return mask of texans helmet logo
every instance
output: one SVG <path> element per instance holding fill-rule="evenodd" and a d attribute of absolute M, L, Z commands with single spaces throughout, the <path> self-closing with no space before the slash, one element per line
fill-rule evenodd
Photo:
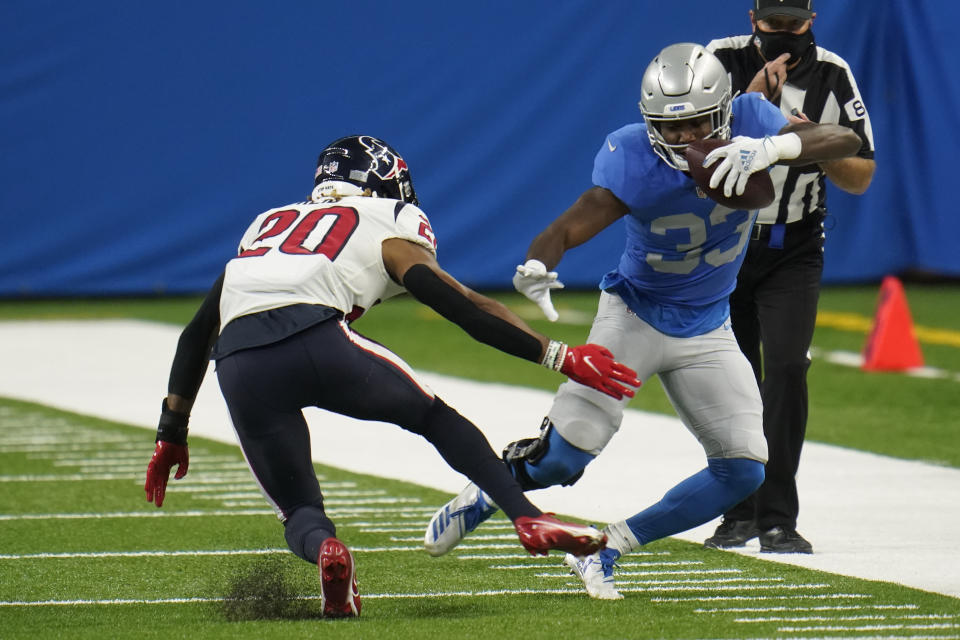
<path fill-rule="evenodd" d="M 401 158 L 397 156 L 387 147 L 379 141 L 369 136 L 361 136 L 359 140 L 372 160 L 369 171 L 383 180 L 396 178 L 400 172 L 408 169 L 406 162 Z"/>

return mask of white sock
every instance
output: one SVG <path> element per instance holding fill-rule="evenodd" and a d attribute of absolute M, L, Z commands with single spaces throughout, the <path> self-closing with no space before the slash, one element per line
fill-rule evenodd
<path fill-rule="evenodd" d="M 641 546 L 640 542 L 636 538 L 628 526 L 625 520 L 622 520 L 608 525 L 602 530 L 608 537 L 607 548 L 615 550 L 619 552 L 621 556 Z"/>

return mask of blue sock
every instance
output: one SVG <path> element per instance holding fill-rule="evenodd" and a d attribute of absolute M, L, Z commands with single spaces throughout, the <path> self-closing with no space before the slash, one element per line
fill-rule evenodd
<path fill-rule="evenodd" d="M 535 465 L 524 461 L 525 469 L 531 479 L 544 486 L 550 486 L 563 483 L 582 471 L 585 467 L 595 456 L 572 445 L 563 438 L 555 428 L 551 428 L 548 438 L 549 447 L 546 454 Z"/>
<path fill-rule="evenodd" d="M 757 461 L 740 458 L 724 459 L 708 459 L 708 467 L 681 482 L 669 490 L 659 502 L 626 520 L 628 527 L 642 545 L 664 537 L 685 531 L 711 520 L 720 515 L 756 490 L 764 479 L 764 465 Z"/>

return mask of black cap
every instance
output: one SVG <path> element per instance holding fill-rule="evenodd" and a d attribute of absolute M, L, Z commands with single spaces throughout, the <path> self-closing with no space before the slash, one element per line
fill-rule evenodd
<path fill-rule="evenodd" d="M 788 15 L 806 20 L 811 18 L 813 13 L 812 0 L 754 0 L 754 15 L 755 19 L 765 19 L 772 15 Z"/>

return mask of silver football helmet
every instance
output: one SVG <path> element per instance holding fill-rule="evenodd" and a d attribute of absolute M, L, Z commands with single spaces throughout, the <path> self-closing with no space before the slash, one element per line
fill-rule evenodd
<path fill-rule="evenodd" d="M 683 170 L 688 168 L 684 153 L 687 144 L 668 144 L 661 133 L 660 124 L 665 121 L 672 121 L 710 116 L 712 128 L 709 138 L 729 139 L 731 116 L 731 84 L 727 73 L 719 60 L 701 45 L 689 43 L 679 43 L 664 48 L 647 67 L 641 83 L 642 96 L 639 105 L 644 118 L 650 142 L 655 152 L 671 167 Z"/>

